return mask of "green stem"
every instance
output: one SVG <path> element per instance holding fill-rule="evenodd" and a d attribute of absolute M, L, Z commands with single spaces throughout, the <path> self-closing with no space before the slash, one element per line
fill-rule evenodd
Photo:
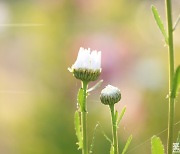
<path fill-rule="evenodd" d="M 88 154 L 87 138 L 87 107 L 86 103 L 87 91 L 87 87 L 88 83 L 86 82 L 82 82 L 83 92 L 83 109 L 81 113 L 82 130 L 83 140 L 82 154 Z"/>
<path fill-rule="evenodd" d="M 117 125 L 114 109 L 114 105 L 110 105 L 111 114 L 112 126 L 112 130 L 113 140 L 114 154 L 118 154 L 118 145 L 117 130 Z"/>
<path fill-rule="evenodd" d="M 172 17 L 172 13 L 171 0 L 165 0 L 166 2 L 167 21 L 168 29 L 168 40 L 169 60 L 169 93 L 170 95 L 173 86 L 174 70 L 174 57 L 173 40 L 173 32 Z M 169 104 L 168 121 L 168 141 L 167 148 L 168 154 L 172 154 L 173 135 L 174 116 L 174 98 L 170 97 L 169 98 Z"/>

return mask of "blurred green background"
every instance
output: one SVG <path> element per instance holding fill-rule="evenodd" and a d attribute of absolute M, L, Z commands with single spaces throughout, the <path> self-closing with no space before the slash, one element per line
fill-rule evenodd
<path fill-rule="evenodd" d="M 168 93 L 168 53 L 162 36 L 153 18 L 151 11 L 151 3 L 157 7 L 165 24 L 165 18 L 164 1 L 156 0 L 90 0 L 86 1 L 82 0 L 2 0 L 0 3 L 0 154 L 79 154 L 82 152 L 77 150 L 75 131 L 73 123 L 73 118 L 77 103 L 76 98 L 77 92 L 80 85 L 80 81 L 76 80 L 67 69 L 74 63 L 80 47 L 90 48 L 102 51 L 102 72 L 100 79 L 104 80 L 102 87 L 92 92 L 88 99 L 88 134 L 90 143 L 95 125 L 98 121 L 108 136 L 111 137 L 110 115 L 108 107 L 101 104 L 99 100 L 99 95 L 102 88 L 107 84 L 111 84 L 120 88 L 122 93 L 122 99 L 120 103 L 115 106 L 119 112 L 123 106 L 127 105 L 127 111 L 118 131 L 119 137 L 119 147 L 121 151 L 129 135 L 133 134 L 133 140 L 128 150 L 127 154 L 150 154 L 150 138 L 167 128 L 167 122 L 168 100 L 166 97 Z M 97 128 L 94 150 L 94 154 L 109 154 L 110 144 L 102 135 L 100 128 Z M 180 26 L 178 26 L 174 34 L 175 56 L 175 65 L 180 65 Z M 175 21 L 180 12 L 180 0 L 173 0 L 173 15 Z M 180 120 L 180 99 L 178 98 L 176 105 L 175 123 Z M 159 135 L 166 147 L 167 130 Z M 180 124 L 175 126 L 175 138 L 180 128 Z M 91 87 L 95 82 L 90 84 Z"/>

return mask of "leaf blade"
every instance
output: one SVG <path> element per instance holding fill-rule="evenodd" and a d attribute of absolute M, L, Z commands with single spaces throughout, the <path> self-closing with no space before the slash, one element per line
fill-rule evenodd
<path fill-rule="evenodd" d="M 83 89 L 81 87 L 78 92 L 77 99 L 77 101 L 81 111 L 83 110 L 83 100 L 84 98 L 83 93 Z"/>
<path fill-rule="evenodd" d="M 110 153 L 110 154 L 114 154 L 114 148 L 113 144 L 111 144 Z"/>
<path fill-rule="evenodd" d="M 124 107 L 123 108 L 117 120 L 117 127 L 120 123 L 120 122 L 122 119 L 126 111 L 126 106 Z"/>
<path fill-rule="evenodd" d="M 128 138 L 124 148 L 123 149 L 122 154 L 126 154 L 125 153 L 127 150 L 132 140 L 132 135 L 130 135 L 129 138 Z"/>
<path fill-rule="evenodd" d="M 81 129 L 80 125 L 81 127 L 80 120 L 79 113 L 80 112 L 76 111 L 74 116 L 74 120 L 75 130 L 78 141 L 77 143 L 79 147 L 77 148 L 80 149 L 82 148 L 82 136 Z"/>
<path fill-rule="evenodd" d="M 180 87 L 180 66 L 178 66 L 178 68 L 176 70 L 173 81 L 173 86 L 170 97 L 172 98 L 176 98 L 177 96 L 178 90 Z"/>
<path fill-rule="evenodd" d="M 99 125 L 98 123 L 97 123 L 94 129 L 93 134 L 92 141 L 90 147 L 89 153 L 92 153 L 94 146 L 95 139 L 95 135 L 97 128 Z"/>
<path fill-rule="evenodd" d="M 179 15 L 176 21 L 174 26 L 173 31 L 175 30 L 180 21 L 180 15 Z"/>
<path fill-rule="evenodd" d="M 154 16 L 154 18 L 160 30 L 164 37 L 166 44 L 168 44 L 168 36 L 165 30 L 163 23 L 157 10 L 155 6 L 152 5 L 151 10 L 152 8 L 152 12 Z"/>
<path fill-rule="evenodd" d="M 164 154 L 164 147 L 159 137 L 155 136 L 154 135 L 151 139 L 151 153 L 154 154 Z"/>
<path fill-rule="evenodd" d="M 87 92 L 89 92 L 93 91 L 101 86 L 103 82 L 103 80 L 101 80 L 92 87 L 87 90 Z"/>
<path fill-rule="evenodd" d="M 177 141 L 176 142 L 180 144 L 180 130 L 178 133 Z"/>

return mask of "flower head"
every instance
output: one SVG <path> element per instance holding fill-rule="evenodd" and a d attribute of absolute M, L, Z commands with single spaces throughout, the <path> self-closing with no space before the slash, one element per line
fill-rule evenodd
<path fill-rule="evenodd" d="M 101 51 L 98 51 L 98 52 L 95 50 L 91 52 L 90 49 L 91 48 L 85 49 L 81 47 L 79 51 L 77 59 L 73 65 L 72 64 L 71 70 L 76 78 L 81 80 L 84 81 L 92 81 L 96 80 L 99 76 L 101 71 Z"/>
<path fill-rule="evenodd" d="M 119 89 L 116 87 L 109 85 L 105 87 L 101 92 L 100 99 L 103 104 L 108 105 L 113 105 L 118 102 L 119 102 L 121 98 L 121 94 Z"/>

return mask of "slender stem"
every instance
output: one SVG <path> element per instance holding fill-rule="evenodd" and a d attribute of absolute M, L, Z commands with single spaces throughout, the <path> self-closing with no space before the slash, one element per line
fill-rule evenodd
<path fill-rule="evenodd" d="M 87 84 L 88 86 L 87 82 L 82 82 L 83 92 L 83 107 L 84 107 L 81 113 L 82 130 L 83 138 L 83 143 L 82 154 L 88 154 L 87 138 L 87 110 L 86 112 L 87 108 L 86 102 L 87 92 Z"/>
<path fill-rule="evenodd" d="M 173 34 L 172 17 L 172 11 L 171 0 L 165 0 L 166 2 L 166 9 L 167 19 L 168 33 L 168 37 L 169 45 L 168 43 L 169 57 L 169 95 L 171 92 L 173 84 L 174 72 L 174 57 L 173 40 Z M 169 103 L 168 120 L 168 139 L 167 150 L 168 154 L 172 154 L 173 135 L 173 131 L 174 115 L 174 98 L 169 97 Z"/>
<path fill-rule="evenodd" d="M 112 128 L 113 142 L 114 150 L 114 154 L 118 154 L 118 144 L 117 131 L 117 127 L 115 114 L 114 109 L 114 105 L 110 105 L 111 114 L 112 124 Z"/>

